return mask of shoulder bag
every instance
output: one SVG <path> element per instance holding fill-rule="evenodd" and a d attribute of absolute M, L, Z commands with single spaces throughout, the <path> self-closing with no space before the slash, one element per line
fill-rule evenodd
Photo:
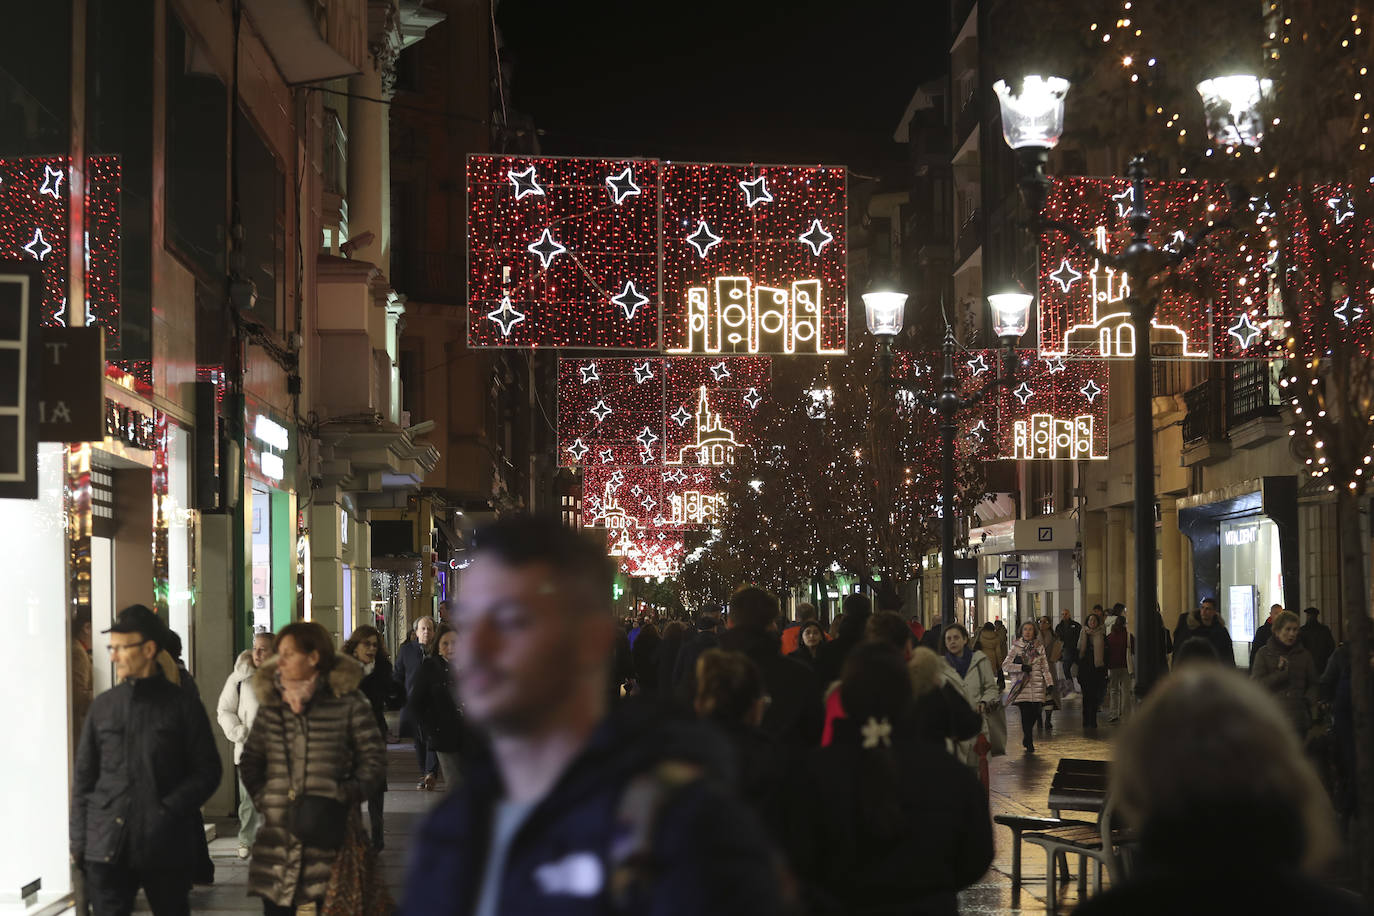
<path fill-rule="evenodd" d="M 336 850 L 340 848 L 345 838 L 347 823 L 348 807 L 345 803 L 328 796 L 313 794 L 298 794 L 292 787 L 288 793 L 288 801 L 286 829 L 305 846 L 322 850 Z M 285 711 L 283 711 L 283 747 L 287 769 L 288 783 L 291 777 L 291 764 L 290 745 L 286 733 Z M 300 719 L 307 752 L 302 772 L 304 782 L 308 761 L 309 740 L 308 733 L 308 720 L 303 715 Z"/>

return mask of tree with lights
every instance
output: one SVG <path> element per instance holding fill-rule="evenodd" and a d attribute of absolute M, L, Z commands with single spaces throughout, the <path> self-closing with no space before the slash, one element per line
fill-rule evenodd
<path fill-rule="evenodd" d="M 1360 866 L 1364 893 L 1374 899 L 1374 711 L 1370 707 L 1370 594 L 1367 544 L 1360 517 L 1368 512 L 1374 445 L 1374 154 L 1371 148 L 1374 37 L 1360 7 L 1349 0 L 1223 0 L 1200 9 L 1176 4 L 1140 4 L 1124 0 L 1055 0 L 1051 3 L 1004 4 L 992 36 L 1003 79 L 1027 73 L 1051 73 L 1071 79 L 1068 116 L 1074 141 L 1129 153 L 1149 149 L 1181 178 L 1230 181 L 1230 223 L 1207 239 L 1206 246 L 1247 253 L 1241 273 L 1196 273 L 1183 282 L 1199 284 L 1203 294 L 1220 292 L 1216 284 L 1233 283 L 1253 291 L 1232 333 L 1245 357 L 1284 359 L 1280 385 L 1288 401 L 1296 452 L 1313 480 L 1327 484 L 1338 516 L 1343 619 L 1352 664 Z M 1220 111 L 1226 144 L 1218 151 L 1196 126 L 1208 122 L 1197 83 L 1233 73 L 1260 77 L 1258 106 L 1246 105 L 1231 91 L 1231 109 Z M 1238 117 L 1243 108 L 1258 114 Z"/>

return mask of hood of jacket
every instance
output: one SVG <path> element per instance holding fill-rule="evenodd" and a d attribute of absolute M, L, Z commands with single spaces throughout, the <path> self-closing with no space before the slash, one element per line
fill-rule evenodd
<path fill-rule="evenodd" d="M 333 665 L 327 672 L 321 672 L 322 682 L 317 689 L 326 689 L 334 696 L 341 697 L 357 689 L 362 681 L 363 673 L 361 664 L 354 659 L 338 654 Z M 261 706 L 282 706 L 282 698 L 274 683 L 278 667 L 277 661 L 274 657 L 257 669 L 252 678 L 252 686 Z"/>
<path fill-rule="evenodd" d="M 238 681 L 248 680 L 257 672 L 258 668 L 252 664 L 252 650 L 245 650 L 239 654 L 234 665 L 231 676 Z"/>
<path fill-rule="evenodd" d="M 919 647 L 914 650 L 907 664 L 914 697 L 918 699 L 926 694 L 938 689 L 944 684 L 946 665 L 942 657 L 929 648 Z"/>

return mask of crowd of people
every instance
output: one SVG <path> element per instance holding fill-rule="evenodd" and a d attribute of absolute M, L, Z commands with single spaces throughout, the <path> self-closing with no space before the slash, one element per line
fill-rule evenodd
<path fill-rule="evenodd" d="M 238 850 L 265 913 L 385 913 L 394 908 L 375 856 L 384 845 L 385 745 L 406 736 L 414 742 L 421 791 L 446 790 L 413 837 L 400 910 L 409 914 L 644 913 L 956 914 L 959 892 L 984 876 L 994 858 L 988 757 L 1006 752 L 1008 710 L 1015 707 L 1027 756 L 1066 697 L 1081 693 L 1084 729 L 1121 719 L 1111 785 L 1122 815 L 1142 839 L 1128 883 L 1082 905 L 1082 912 L 1152 912 L 1188 892 L 1223 907 L 1185 866 L 1196 849 L 1262 913 L 1275 901 L 1311 900 L 1303 912 L 1360 913 L 1359 903 L 1313 878 L 1334 849 L 1330 801 L 1303 742 L 1329 706 L 1350 726 L 1349 655 L 1322 641 L 1313 609 L 1307 629 L 1278 607 L 1247 679 L 1234 671 L 1233 646 L 1210 598 L 1181 618 L 1170 639 L 1175 668 L 1137 710 L 1131 696 L 1132 637 L 1123 606 L 1024 622 L 1012 635 L 997 620 L 972 633 L 960 624 L 928 628 L 854 594 L 828 629 L 809 605 L 787 624 L 775 595 L 751 585 L 684 621 L 615 620 L 610 567 L 601 550 L 554 520 L 512 515 L 479 532 L 455 601 L 438 620 L 421 616 L 391 662 L 379 630 L 360 625 L 339 650 L 325 628 L 305 621 L 254 636 L 219 693 L 216 718 L 233 748 L 240 795 Z M 123 611 L 109 637 L 120 684 L 95 699 L 81 729 L 72 819 L 72 849 L 96 913 L 126 913 L 141 886 L 155 913 L 182 913 L 205 852 L 199 810 L 222 778 L 209 722 L 166 626 L 146 607 Z M 387 711 L 400 709 L 399 736 L 389 735 Z"/>

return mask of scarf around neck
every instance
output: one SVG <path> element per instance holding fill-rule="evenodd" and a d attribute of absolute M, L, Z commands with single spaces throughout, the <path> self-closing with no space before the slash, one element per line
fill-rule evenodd
<path fill-rule="evenodd" d="M 283 677 L 279 669 L 275 674 L 275 685 L 283 699 L 296 715 L 300 715 L 313 697 L 319 682 L 318 670 L 307 679 L 299 680 L 288 680 Z"/>
<path fill-rule="evenodd" d="M 972 661 L 973 655 L 973 651 L 971 647 L 966 645 L 963 653 L 957 656 L 953 655 L 947 651 L 944 653 L 947 660 L 961 677 L 966 676 Z"/>

